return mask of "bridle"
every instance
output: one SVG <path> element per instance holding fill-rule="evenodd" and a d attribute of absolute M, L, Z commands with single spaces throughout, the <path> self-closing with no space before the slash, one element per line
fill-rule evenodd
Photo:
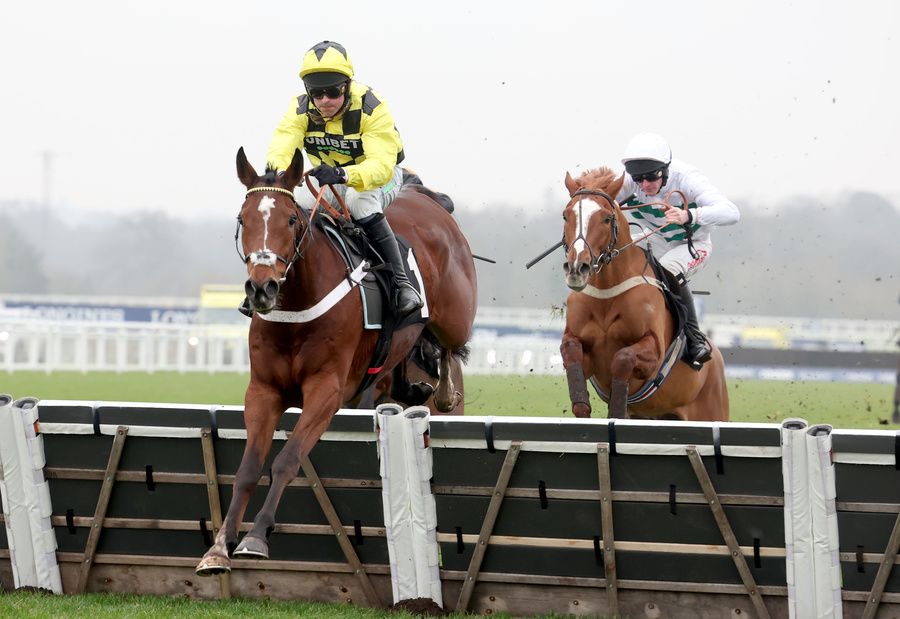
<path fill-rule="evenodd" d="M 613 212 L 610 218 L 610 240 L 606 247 L 600 254 L 595 256 L 594 252 L 590 244 L 584 236 L 583 232 L 584 226 L 579 226 L 578 234 L 572 243 L 582 239 L 590 255 L 590 267 L 593 274 L 599 273 L 601 269 L 618 255 L 621 250 L 615 248 L 618 238 L 618 219 L 616 213 L 618 205 L 612 197 L 603 191 L 582 188 L 573 193 L 571 198 L 588 195 L 602 197 L 608 202 Z M 582 221 L 582 198 L 578 198 L 579 220 Z M 564 250 L 568 253 L 569 245 L 563 242 Z"/>
<path fill-rule="evenodd" d="M 299 214 L 305 221 L 306 225 L 302 235 L 295 241 L 293 256 L 289 259 L 268 249 L 262 249 L 250 252 L 246 255 L 243 254 L 238 242 L 243 221 L 242 216 L 238 215 L 234 238 L 236 251 L 244 264 L 251 262 L 255 265 L 274 267 L 277 262 L 285 264 L 285 270 L 281 278 L 281 282 L 285 279 L 292 266 L 303 255 L 301 248 L 305 239 L 311 228 L 311 219 L 307 214 L 297 203 L 292 191 L 283 188 L 267 186 L 250 188 L 245 195 L 245 201 L 252 193 L 263 192 L 271 192 L 280 193 L 290 196 L 292 203 Z M 292 228 L 296 220 L 291 223 Z"/>

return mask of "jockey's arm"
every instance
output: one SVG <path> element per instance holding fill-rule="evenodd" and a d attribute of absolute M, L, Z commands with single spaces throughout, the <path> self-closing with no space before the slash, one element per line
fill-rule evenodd
<path fill-rule="evenodd" d="M 685 175 L 682 188 L 690 202 L 695 202 L 697 206 L 694 222 L 700 225 L 731 225 L 737 223 L 740 218 L 739 208 L 719 190 L 699 171 L 694 170 Z"/>
<path fill-rule="evenodd" d="M 361 127 L 361 138 L 366 159 L 358 164 L 345 167 L 348 185 L 359 191 L 365 191 L 381 187 L 390 181 L 394 168 L 397 164 L 397 155 L 403 148 L 392 115 L 383 101 L 373 112 L 371 116 L 364 116 Z"/>
<path fill-rule="evenodd" d="M 279 123 L 274 132 L 269 144 L 266 160 L 270 167 L 280 171 L 287 170 L 293 158 L 296 149 L 303 149 L 303 144 L 308 124 L 308 118 L 306 114 L 297 114 L 298 103 L 296 97 Z"/>

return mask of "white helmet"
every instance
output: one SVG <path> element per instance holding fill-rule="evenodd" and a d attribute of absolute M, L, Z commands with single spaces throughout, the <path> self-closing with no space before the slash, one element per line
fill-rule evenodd
<path fill-rule="evenodd" d="M 671 148 L 663 137 L 654 133 L 639 133 L 630 140 L 625 151 L 625 155 L 621 160 L 630 175 L 642 174 L 666 168 L 672 160 Z"/>

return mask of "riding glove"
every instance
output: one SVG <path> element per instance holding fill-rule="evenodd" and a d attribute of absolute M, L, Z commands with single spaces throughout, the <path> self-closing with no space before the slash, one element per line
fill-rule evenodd
<path fill-rule="evenodd" d="M 346 183 L 346 171 L 339 167 L 333 167 L 325 164 L 321 164 L 310 170 L 310 175 L 316 178 L 320 185 L 330 185 Z"/>

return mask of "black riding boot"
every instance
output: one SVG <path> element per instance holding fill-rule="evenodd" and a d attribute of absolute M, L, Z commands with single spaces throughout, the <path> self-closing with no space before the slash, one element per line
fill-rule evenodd
<path fill-rule="evenodd" d="M 685 332 L 687 339 L 687 348 L 685 356 L 692 368 L 699 371 L 704 363 L 710 360 L 712 352 L 711 347 L 700 329 L 692 294 L 687 283 L 682 276 L 672 276 L 667 273 L 669 284 L 673 286 L 673 292 L 680 298 L 685 310 Z"/>
<path fill-rule="evenodd" d="M 423 302 L 417 291 L 413 288 L 406 275 L 399 246 L 389 223 L 381 212 L 361 219 L 357 223 L 362 227 L 370 241 L 381 255 L 386 264 L 390 266 L 393 274 L 393 289 L 392 298 L 396 315 L 401 318 L 423 307 Z"/>

